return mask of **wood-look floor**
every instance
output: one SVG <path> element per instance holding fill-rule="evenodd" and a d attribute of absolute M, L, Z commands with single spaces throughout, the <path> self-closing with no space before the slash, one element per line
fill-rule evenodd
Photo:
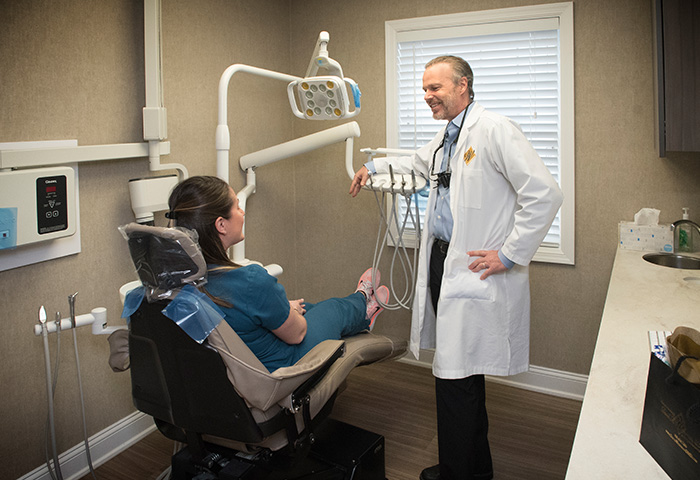
<path fill-rule="evenodd" d="M 387 362 L 355 369 L 348 379 L 347 388 L 338 398 L 332 416 L 337 419 L 385 436 L 386 454 L 386 477 L 390 480 L 417 480 L 421 470 L 437 462 L 437 446 L 434 389 L 434 380 L 429 369 L 398 362 Z M 498 480 L 560 480 L 564 478 L 581 406 L 580 402 L 527 391 L 487 381 L 487 405 L 490 425 L 489 436 L 494 466 L 494 477 Z M 168 466 L 174 443 L 155 432 L 97 469 L 96 473 L 99 480 L 154 479 Z M 89 474 L 84 480 L 93 478 Z"/>

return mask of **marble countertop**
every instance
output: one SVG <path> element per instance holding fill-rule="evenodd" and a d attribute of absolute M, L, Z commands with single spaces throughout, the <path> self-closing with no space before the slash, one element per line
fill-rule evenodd
<path fill-rule="evenodd" d="M 641 445 L 639 439 L 650 355 L 648 331 L 672 331 L 678 326 L 687 326 L 700 330 L 700 270 L 675 269 L 652 264 L 641 259 L 644 252 L 618 249 L 613 268 L 593 359 L 566 478 L 568 480 L 591 479 L 670 479 Z"/>

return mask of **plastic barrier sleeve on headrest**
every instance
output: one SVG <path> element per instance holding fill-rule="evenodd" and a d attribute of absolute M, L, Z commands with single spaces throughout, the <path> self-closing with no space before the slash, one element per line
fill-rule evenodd
<path fill-rule="evenodd" d="M 126 295 L 124 301 L 124 305 L 122 313 L 121 318 L 129 319 L 134 312 L 138 309 L 144 299 L 146 290 L 144 286 L 139 286 L 129 291 Z"/>
<path fill-rule="evenodd" d="M 131 223 L 118 228 L 128 243 L 129 252 L 138 276 L 146 289 L 146 297 L 149 302 L 170 299 L 176 295 L 179 288 L 185 284 L 200 286 L 206 284 L 207 265 L 198 242 L 198 235 L 196 231 L 178 227 L 171 228 L 159 227 Z"/>
<path fill-rule="evenodd" d="M 186 285 L 179 293 L 161 312 L 176 323 L 194 340 L 201 344 L 219 324 L 223 318 L 224 314 L 213 302 L 211 299 L 190 285 Z"/>

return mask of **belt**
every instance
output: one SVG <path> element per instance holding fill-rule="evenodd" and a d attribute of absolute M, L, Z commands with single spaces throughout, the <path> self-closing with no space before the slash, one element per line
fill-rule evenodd
<path fill-rule="evenodd" d="M 446 255 L 447 252 L 449 247 L 449 242 L 436 238 L 435 239 L 433 244 L 433 248 L 437 248 L 440 252 L 441 254 Z"/>

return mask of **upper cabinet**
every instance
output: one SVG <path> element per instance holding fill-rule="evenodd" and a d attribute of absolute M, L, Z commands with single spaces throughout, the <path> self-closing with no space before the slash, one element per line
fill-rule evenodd
<path fill-rule="evenodd" d="M 667 151 L 700 152 L 700 0 L 655 0 L 655 32 L 657 76 L 658 134 L 659 155 L 663 157 Z"/>

